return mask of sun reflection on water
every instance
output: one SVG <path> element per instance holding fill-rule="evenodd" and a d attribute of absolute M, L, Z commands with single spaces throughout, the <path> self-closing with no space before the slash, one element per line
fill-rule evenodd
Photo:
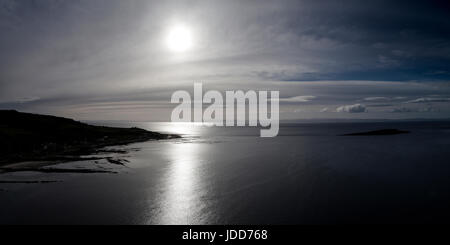
<path fill-rule="evenodd" d="M 171 161 L 166 173 L 165 182 L 161 190 L 160 204 L 159 205 L 160 210 L 158 219 L 160 224 L 169 224 L 173 225 L 182 224 L 196 224 L 201 223 L 202 217 L 201 211 L 204 204 L 201 199 L 201 195 L 205 189 L 202 185 L 200 176 L 199 167 L 201 164 L 199 156 L 201 148 L 201 144 L 171 144 L 169 151 Z"/>

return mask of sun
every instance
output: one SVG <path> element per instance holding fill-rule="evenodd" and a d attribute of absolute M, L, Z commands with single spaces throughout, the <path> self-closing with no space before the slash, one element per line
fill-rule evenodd
<path fill-rule="evenodd" d="M 167 47 L 168 47 L 170 51 L 177 53 L 185 52 L 191 49 L 193 44 L 192 32 L 191 31 L 187 26 L 182 25 L 178 25 L 171 28 L 168 33 L 167 40 Z"/>

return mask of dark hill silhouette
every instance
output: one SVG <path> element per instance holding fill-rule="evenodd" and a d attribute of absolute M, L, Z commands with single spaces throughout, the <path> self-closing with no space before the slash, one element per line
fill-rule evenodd
<path fill-rule="evenodd" d="M 180 137 L 176 135 L 161 134 L 137 128 L 118 128 L 97 126 L 93 126 L 70 119 L 52 116 L 40 115 L 19 112 L 13 110 L 5 111 L 0 110 L 0 153 L 2 157 L 0 160 L 0 164 L 13 162 L 35 160 L 46 160 L 63 156 L 76 156 L 84 154 L 90 154 L 103 147 L 107 146 L 120 145 L 151 140 L 158 140 L 174 138 Z"/>

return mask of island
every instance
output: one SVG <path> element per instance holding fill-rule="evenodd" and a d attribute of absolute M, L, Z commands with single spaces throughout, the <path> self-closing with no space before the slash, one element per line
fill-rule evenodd
<path fill-rule="evenodd" d="M 0 110 L 0 165 L 29 161 L 66 161 L 75 160 L 80 156 L 94 154 L 98 152 L 103 148 L 109 146 L 124 145 L 152 140 L 160 140 L 180 138 L 178 135 L 157 133 L 138 128 L 120 128 L 99 126 L 95 126 L 69 119 L 60 117 L 33 114 L 20 112 L 13 110 Z"/>
<path fill-rule="evenodd" d="M 341 135 L 342 136 L 374 136 L 391 135 L 406 134 L 410 133 L 409 131 L 405 131 L 396 129 L 381 129 L 383 130 L 378 130 L 365 132 L 353 133 Z"/>

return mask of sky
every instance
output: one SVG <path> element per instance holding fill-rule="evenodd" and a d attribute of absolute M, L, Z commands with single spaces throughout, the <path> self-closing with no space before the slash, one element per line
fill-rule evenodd
<path fill-rule="evenodd" d="M 450 4 L 446 0 L 408 1 L 312 1 L 203 1 L 97 0 L 0 0 L 0 108 L 70 117 L 80 120 L 117 120 L 168 121 L 175 106 L 170 101 L 172 93 L 178 90 L 192 91 L 194 82 L 202 82 L 205 90 L 270 90 L 280 91 L 280 119 L 389 119 L 450 118 Z M 182 26 L 188 30 L 191 41 L 189 49 L 176 53 L 168 47 L 167 38 L 173 29 Z"/>

